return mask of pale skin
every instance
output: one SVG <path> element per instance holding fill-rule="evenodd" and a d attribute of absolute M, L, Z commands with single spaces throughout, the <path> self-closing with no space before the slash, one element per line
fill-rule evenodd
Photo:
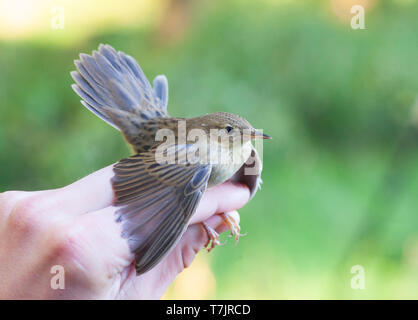
<path fill-rule="evenodd" d="M 209 239 L 200 222 L 206 222 L 219 233 L 229 229 L 218 214 L 228 212 L 239 221 L 238 210 L 249 200 L 249 191 L 246 186 L 227 182 L 206 191 L 186 231 L 177 245 L 155 268 L 140 276 L 136 276 L 133 264 L 134 255 L 129 251 L 127 241 L 121 237 L 121 225 L 115 221 L 117 208 L 112 206 L 113 194 L 110 180 L 114 174 L 111 165 L 67 186 L 59 189 L 32 192 L 10 191 L 0 193 L 0 299 L 159 299 L 176 276 L 191 264 L 197 252 L 201 250 Z M 65 289 L 51 289 L 51 268 L 56 265 L 63 266 L 65 271 Z"/>

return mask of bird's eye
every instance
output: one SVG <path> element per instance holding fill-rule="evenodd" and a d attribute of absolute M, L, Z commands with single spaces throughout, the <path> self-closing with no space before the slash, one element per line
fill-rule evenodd
<path fill-rule="evenodd" d="M 227 125 L 226 128 L 225 128 L 228 133 L 230 133 L 233 129 L 233 127 L 229 125 Z"/>

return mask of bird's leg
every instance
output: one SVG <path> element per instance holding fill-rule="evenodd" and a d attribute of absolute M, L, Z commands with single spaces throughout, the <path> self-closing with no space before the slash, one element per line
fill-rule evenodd
<path fill-rule="evenodd" d="M 220 238 L 218 233 L 211 227 L 205 222 L 202 222 L 201 224 L 206 232 L 208 237 L 208 241 L 207 242 L 204 246 L 207 250 L 209 253 L 215 246 L 216 245 L 224 245 L 220 242 Z"/>
<path fill-rule="evenodd" d="M 232 237 L 233 236 L 236 242 L 237 244 L 240 236 L 244 236 L 247 234 L 241 234 L 240 232 L 241 230 L 239 224 L 236 220 L 231 214 L 227 213 L 225 213 L 220 214 L 220 215 L 223 220 L 228 226 L 231 231 L 230 237 L 231 236 Z"/>

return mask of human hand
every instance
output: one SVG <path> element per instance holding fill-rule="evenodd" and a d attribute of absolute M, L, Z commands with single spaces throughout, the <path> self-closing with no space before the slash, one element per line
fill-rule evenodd
<path fill-rule="evenodd" d="M 110 180 L 113 175 L 112 166 L 108 166 L 70 185 L 59 189 L 33 192 L 11 191 L 0 193 L 0 299 L 156 299 L 161 297 L 169 285 L 182 270 L 191 264 L 196 253 L 202 249 L 208 238 L 199 222 L 205 221 L 219 233 L 227 230 L 227 227 L 216 213 L 231 212 L 239 222 L 239 216 L 236 210 L 243 206 L 249 199 L 249 189 L 245 186 L 227 182 L 206 191 L 186 231 L 177 245 L 157 266 L 148 272 L 137 277 L 133 263 L 134 257 L 130 251 L 126 240 L 121 237 L 121 224 L 116 222 L 116 208 L 112 206 L 113 194 Z M 62 266 L 64 273 L 64 289 L 53 288 L 50 281 L 54 276 L 50 269 L 55 266 Z"/>

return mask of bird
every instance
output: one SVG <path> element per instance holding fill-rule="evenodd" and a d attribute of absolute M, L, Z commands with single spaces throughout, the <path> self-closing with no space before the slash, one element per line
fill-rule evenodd
<path fill-rule="evenodd" d="M 136 274 L 140 275 L 152 269 L 167 255 L 180 239 L 196 209 L 205 190 L 229 180 L 246 184 L 250 190 L 251 199 L 261 184 L 262 163 L 257 151 L 251 141 L 255 139 L 272 139 L 269 135 L 257 130 L 244 117 L 226 112 L 217 112 L 197 117 L 189 118 L 170 117 L 167 110 L 168 100 L 168 82 L 165 75 L 156 75 L 152 86 L 136 60 L 122 51 L 117 51 L 110 45 L 99 44 L 98 50 L 94 50 L 91 55 L 81 53 L 74 63 L 77 70 L 70 72 L 75 83 L 71 86 L 81 99 L 81 103 L 94 114 L 121 132 L 124 138 L 131 148 L 133 155 L 117 162 L 113 168 L 114 175 L 111 181 L 114 194 L 114 205 L 117 209 L 116 220 L 122 224 L 122 237 L 127 239 L 131 251 L 135 257 Z M 221 244 L 217 232 L 203 221 L 202 225 L 208 236 L 208 241 L 205 246 L 208 251 Z M 237 242 L 240 235 L 240 226 L 233 216 L 223 212 L 221 217 L 231 230 L 231 234 Z"/>

